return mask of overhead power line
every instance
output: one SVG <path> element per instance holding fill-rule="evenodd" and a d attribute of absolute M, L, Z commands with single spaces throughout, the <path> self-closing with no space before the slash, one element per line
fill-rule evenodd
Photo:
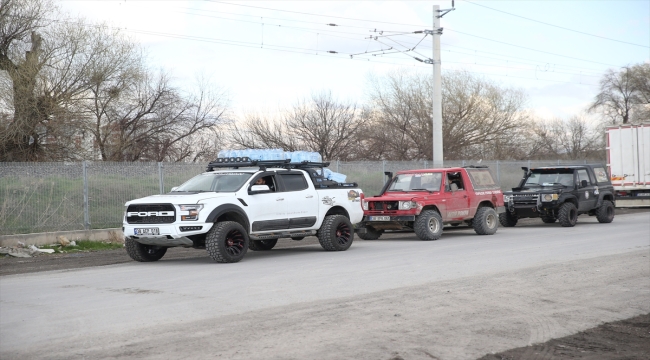
<path fill-rule="evenodd" d="M 276 24 L 265 24 L 275 26 L 300 30 L 308 32 L 312 32 L 316 33 L 317 30 L 319 34 L 333 33 L 355 35 L 364 35 L 358 33 L 352 32 L 328 30 L 321 30 Z M 611 66 L 615 66 L 617 65 L 596 62 L 591 60 L 587 60 L 549 52 L 507 43 L 492 39 L 481 37 L 480 38 L 530 50 L 545 53 L 550 55 L 566 57 L 575 60 L 586 61 L 602 65 Z M 260 23 L 259 21 L 243 20 L 228 18 L 217 16 L 182 12 L 182 13 L 199 16 L 224 19 L 235 21 L 254 23 Z M 386 36 L 408 35 L 409 33 L 391 31 L 385 31 L 388 35 L 384 35 Z M 318 22 L 302 21 L 298 22 L 309 23 L 324 26 L 330 26 L 334 24 L 326 24 Z M 339 36 L 341 38 L 359 41 L 364 41 L 367 39 L 359 39 Z M 232 13 L 228 13 L 228 14 L 254 17 L 259 18 L 259 16 L 248 15 Z M 286 21 L 294 21 L 292 20 L 268 17 L 263 18 Z M 344 25 L 336 25 L 341 26 L 355 28 L 363 28 L 363 27 Z M 477 36 L 470 34 L 457 31 L 458 33 L 470 36 Z M 285 10 L 269 9 L 276 11 L 287 11 Z M 244 5 L 240 5 L 243 6 L 255 7 L 256 6 Z M 202 11 L 204 10 L 190 9 L 196 11 Z M 328 34 L 330 36 L 336 37 L 338 36 Z M 270 8 L 261 8 L 265 10 Z"/>
<path fill-rule="evenodd" d="M 447 28 L 445 29 L 451 31 L 461 34 L 474 37 L 507 45 L 520 48 L 538 52 L 556 56 L 558 56 L 575 60 L 583 61 L 603 65 L 618 67 L 618 65 L 603 63 L 590 60 L 582 59 L 565 55 L 563 55 L 536 49 L 522 46 L 509 43 L 480 36 L 467 33 Z"/>
<path fill-rule="evenodd" d="M 537 20 L 496 9 L 470 1 L 465 0 L 465 2 L 473 5 L 485 8 L 512 16 L 553 27 L 577 33 L 616 42 L 637 46 L 646 48 L 650 48 L 650 46 L 646 45 L 638 44 L 620 40 L 606 37 L 589 33 L 552 24 Z"/>

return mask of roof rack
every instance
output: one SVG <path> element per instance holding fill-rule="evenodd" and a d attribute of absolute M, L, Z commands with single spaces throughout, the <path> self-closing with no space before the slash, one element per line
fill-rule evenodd
<path fill-rule="evenodd" d="M 466 165 L 468 166 L 463 166 L 463 168 L 488 168 L 488 166 L 486 165 Z"/>
<path fill-rule="evenodd" d="M 233 168 L 237 169 L 241 167 L 254 167 L 259 166 L 260 170 L 265 170 L 270 167 L 273 167 L 289 169 L 298 169 L 322 167 L 328 167 L 330 163 L 328 162 L 315 162 L 303 161 L 299 163 L 291 163 L 290 159 L 280 160 L 252 160 L 247 157 L 231 157 L 229 158 L 220 158 L 208 164 L 206 171 L 212 171 L 217 168 Z"/>

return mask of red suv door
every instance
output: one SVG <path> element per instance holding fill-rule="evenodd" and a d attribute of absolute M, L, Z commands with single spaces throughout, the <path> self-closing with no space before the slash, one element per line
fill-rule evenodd
<path fill-rule="evenodd" d="M 445 188 L 443 202 L 445 202 L 445 214 L 443 214 L 443 221 L 462 220 L 469 215 L 469 199 L 467 187 L 470 184 L 467 184 L 460 171 L 447 171 L 445 177 Z"/>

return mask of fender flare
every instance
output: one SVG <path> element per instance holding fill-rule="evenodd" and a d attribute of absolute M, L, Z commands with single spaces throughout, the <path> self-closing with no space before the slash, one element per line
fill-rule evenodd
<path fill-rule="evenodd" d="M 247 231 L 250 231 L 250 223 L 247 215 L 245 211 L 240 207 L 236 205 L 232 204 L 222 204 L 211 211 L 206 220 L 206 222 L 215 222 L 219 217 L 225 213 L 230 212 L 234 212 L 241 216 L 244 222 L 243 226 L 244 226 Z"/>
<path fill-rule="evenodd" d="M 604 192 L 600 192 L 598 200 L 596 204 L 596 207 L 600 207 L 605 199 L 606 196 L 608 196 L 612 199 L 610 200 L 615 206 L 615 194 L 610 191 L 602 191 Z"/>
<path fill-rule="evenodd" d="M 567 202 L 571 202 L 575 204 L 577 209 L 579 202 L 579 201 L 577 197 L 575 195 L 571 194 L 565 194 L 565 195 L 560 197 L 558 200 L 558 204 L 561 204 Z"/>

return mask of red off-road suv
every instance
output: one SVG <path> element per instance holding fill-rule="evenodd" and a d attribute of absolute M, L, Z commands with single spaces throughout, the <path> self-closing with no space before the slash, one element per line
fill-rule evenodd
<path fill-rule="evenodd" d="M 436 240 L 441 237 L 444 225 L 448 224 L 454 226 L 464 223 L 472 227 L 478 235 L 491 235 L 496 232 L 499 224 L 498 214 L 505 211 L 502 191 L 489 170 L 486 166 L 468 166 L 464 167 L 400 171 L 393 177 L 392 173 L 386 173 L 389 178 L 380 195 L 363 199 L 364 218 L 358 225 L 357 233 L 360 238 L 367 240 L 377 240 L 385 230 L 413 230 L 421 240 Z"/>

